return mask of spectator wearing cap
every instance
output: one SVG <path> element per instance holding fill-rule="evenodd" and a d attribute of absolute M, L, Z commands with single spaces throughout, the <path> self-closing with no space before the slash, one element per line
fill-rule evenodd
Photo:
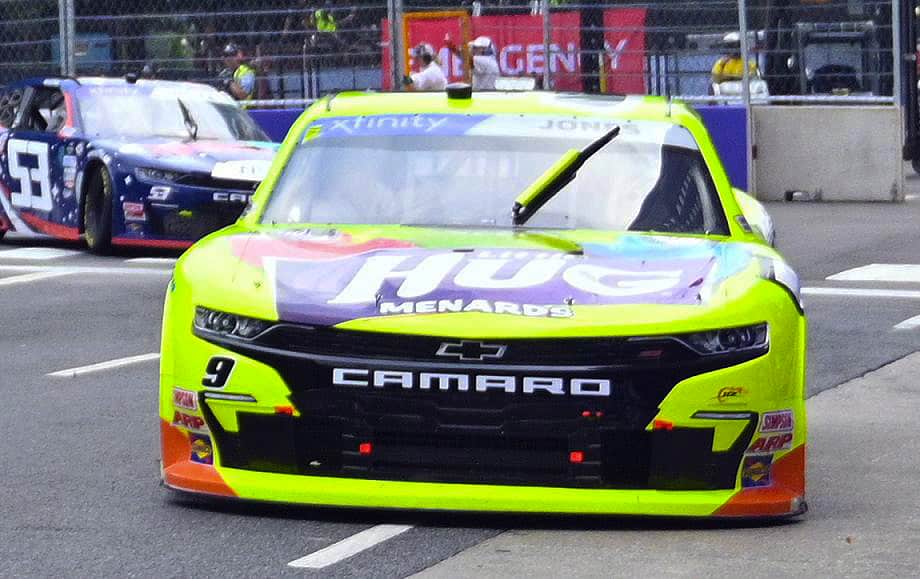
<path fill-rule="evenodd" d="M 723 82 L 742 80 L 744 75 L 744 65 L 741 53 L 741 37 L 740 32 L 735 31 L 725 34 L 719 45 L 728 53 L 719 58 L 712 67 L 711 78 L 713 84 L 719 84 Z M 755 59 L 750 59 L 748 64 L 750 78 L 759 77 L 759 71 Z"/>
<path fill-rule="evenodd" d="M 500 70 L 494 47 L 490 37 L 480 36 L 468 43 L 469 49 L 469 58 L 467 63 L 468 69 L 472 71 L 472 85 L 474 90 L 494 90 L 500 74 Z M 445 41 L 452 52 L 458 56 L 462 56 L 461 50 L 447 37 Z"/>
<path fill-rule="evenodd" d="M 223 85 L 225 90 L 238 100 L 249 100 L 253 98 L 256 86 L 256 71 L 247 61 L 245 53 L 242 49 L 233 43 L 229 43 L 225 46 L 223 53 L 225 69 L 220 76 L 225 79 Z"/>
<path fill-rule="evenodd" d="M 434 49 L 429 43 L 421 43 L 411 51 L 411 55 L 420 69 L 404 79 L 404 83 L 409 90 L 420 91 L 436 91 L 445 90 L 447 83 L 447 79 L 436 58 Z"/>

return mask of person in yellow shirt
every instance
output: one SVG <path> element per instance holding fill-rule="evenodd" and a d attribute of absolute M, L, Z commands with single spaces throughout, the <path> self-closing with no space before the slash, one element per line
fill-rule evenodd
<path fill-rule="evenodd" d="M 712 84 L 718 84 L 728 81 L 739 81 L 743 79 L 743 61 L 741 56 L 740 43 L 740 33 L 736 32 L 729 32 L 723 37 L 723 41 L 719 44 L 728 51 L 728 54 L 719 58 L 712 67 L 711 74 Z M 759 69 L 754 59 L 749 59 L 749 74 L 752 79 L 759 78 Z"/>

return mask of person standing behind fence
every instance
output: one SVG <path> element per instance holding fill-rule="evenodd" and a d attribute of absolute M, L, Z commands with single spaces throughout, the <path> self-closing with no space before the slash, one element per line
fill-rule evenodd
<path fill-rule="evenodd" d="M 446 89 L 447 79 L 437 60 L 434 49 L 430 44 L 421 43 L 410 52 L 418 65 L 419 70 L 404 78 L 404 83 L 409 90 L 418 91 L 440 91 Z"/>
<path fill-rule="evenodd" d="M 469 58 L 466 64 L 468 69 L 472 71 L 472 85 L 474 90 L 494 90 L 500 74 L 500 70 L 493 43 L 489 37 L 480 36 L 469 43 Z M 445 37 L 445 42 L 451 52 L 458 56 L 463 56 L 457 45 L 453 44 L 449 35 Z"/>
<path fill-rule="evenodd" d="M 719 58 L 713 66 L 711 73 L 712 84 L 717 85 L 723 82 L 734 81 L 742 81 L 744 73 L 744 67 L 740 47 L 740 32 L 728 32 L 719 44 L 728 54 Z M 749 74 L 751 78 L 759 78 L 759 70 L 755 61 L 752 58 L 749 62 Z"/>
<path fill-rule="evenodd" d="M 318 7 L 313 12 L 313 19 L 316 30 L 320 32 L 335 33 L 338 31 L 338 24 L 333 14 L 329 8 L 323 7 Z M 330 6 L 331 2 L 327 1 L 325 6 Z"/>
<path fill-rule="evenodd" d="M 223 50 L 225 68 L 220 75 L 223 81 L 223 88 L 237 100 L 252 100 L 256 85 L 256 71 L 247 61 L 244 51 L 233 43 L 228 43 Z"/>

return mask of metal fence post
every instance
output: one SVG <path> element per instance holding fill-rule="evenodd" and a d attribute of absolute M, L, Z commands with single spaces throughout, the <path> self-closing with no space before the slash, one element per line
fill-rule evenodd
<path fill-rule="evenodd" d="M 542 23 L 543 29 L 544 59 L 543 84 L 543 90 L 551 90 L 551 77 L 550 73 L 551 55 L 551 32 L 550 9 L 550 4 L 549 0 L 541 0 Z"/>
<path fill-rule="evenodd" d="M 75 49 L 75 22 L 74 24 L 75 15 L 74 0 L 58 0 L 59 8 L 59 45 L 60 71 L 62 76 L 74 76 L 76 72 L 75 67 L 74 53 Z"/>
<path fill-rule="evenodd" d="M 392 87 L 394 91 L 399 90 L 402 85 L 402 80 L 405 69 L 405 47 L 402 46 L 403 34 L 403 21 L 404 9 L 402 0 L 388 0 L 387 5 L 390 38 L 391 78 Z"/>
<path fill-rule="evenodd" d="M 892 91 L 893 103 L 897 106 L 901 107 L 904 101 L 901 91 L 902 89 L 902 67 L 904 62 L 903 45 L 901 34 L 901 12 L 899 2 L 893 0 L 891 3 L 892 55 Z M 915 52 L 915 49 L 911 49 L 911 53 Z"/>
<path fill-rule="evenodd" d="M 747 10 L 746 0 L 738 0 L 738 6 L 740 45 L 742 62 L 742 100 L 745 111 L 746 156 L 747 190 L 753 192 L 754 188 L 753 159 L 753 151 L 754 139 L 753 130 L 754 126 L 751 105 L 749 58 L 750 53 L 746 10 Z"/>

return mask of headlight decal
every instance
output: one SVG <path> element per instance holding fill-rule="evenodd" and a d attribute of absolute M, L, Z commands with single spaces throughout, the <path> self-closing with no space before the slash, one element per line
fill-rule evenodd
<path fill-rule="evenodd" d="M 149 181 L 160 182 L 175 182 L 181 175 L 179 172 L 154 168 L 136 167 L 134 171 L 136 177 L 141 180 L 151 182 Z"/>
<path fill-rule="evenodd" d="M 678 338 L 699 354 L 704 355 L 724 354 L 756 349 L 767 348 L 769 340 L 769 331 L 768 324 L 763 323 L 754 325 L 734 328 L 728 328 L 683 335 Z"/>
<path fill-rule="evenodd" d="M 256 337 L 270 327 L 273 323 L 267 321 L 214 310 L 200 306 L 195 308 L 194 325 L 197 329 L 225 336 L 229 336 L 248 340 Z"/>

